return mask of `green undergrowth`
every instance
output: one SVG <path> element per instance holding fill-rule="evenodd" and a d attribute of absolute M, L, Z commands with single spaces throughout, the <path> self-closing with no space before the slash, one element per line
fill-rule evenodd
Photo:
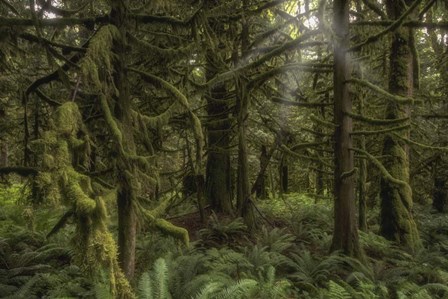
<path fill-rule="evenodd" d="M 412 255 L 376 234 L 377 228 L 378 210 L 372 210 L 368 216 L 370 228 L 369 232 L 360 232 L 360 241 L 367 257 L 365 264 L 337 253 L 329 254 L 328 249 L 331 241 L 332 223 L 332 202 L 322 200 L 316 204 L 313 198 L 299 194 L 289 194 L 282 197 L 256 202 L 262 216 L 257 231 L 249 232 L 241 219 L 232 219 L 211 215 L 206 226 L 196 232 L 197 237 L 188 249 L 176 240 L 160 233 L 141 231 L 137 243 L 137 262 L 136 277 L 132 284 L 138 298 L 178 299 L 217 298 L 306 298 L 366 298 L 412 298 L 416 299 L 435 298 L 448 298 L 448 220 L 445 214 L 434 214 L 429 208 L 415 205 L 416 221 L 420 230 L 424 247 Z M 53 208 L 32 209 L 20 200 L 18 185 L 2 190 L 0 201 L 1 208 L 0 229 L 0 298 L 114 298 L 109 294 L 107 272 L 96 278 L 88 277 L 72 263 L 73 252 L 70 245 L 71 225 L 48 240 L 45 236 L 63 212 Z M 31 229 L 25 212 L 28 208 L 33 210 L 33 224 Z"/>

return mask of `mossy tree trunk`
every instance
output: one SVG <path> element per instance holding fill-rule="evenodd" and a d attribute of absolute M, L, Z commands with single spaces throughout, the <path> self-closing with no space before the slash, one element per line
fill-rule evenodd
<path fill-rule="evenodd" d="M 367 231 L 368 226 L 367 225 L 367 190 L 366 186 L 367 182 L 367 160 L 362 158 L 359 162 L 358 192 L 358 219 L 359 229 L 363 231 Z M 359 98 L 359 114 L 364 116 L 364 95 L 360 93 Z M 366 137 L 363 135 L 360 136 L 359 145 L 360 149 L 364 151 L 366 150 Z"/>
<path fill-rule="evenodd" d="M 363 231 L 367 231 L 368 226 L 367 225 L 367 219 L 366 215 L 367 213 L 367 192 L 366 188 L 367 178 L 367 162 L 365 159 L 361 159 L 359 167 L 358 190 L 358 201 L 359 206 L 358 213 L 359 228 Z M 361 136 L 360 144 L 360 148 L 365 151 L 366 145 L 365 137 Z"/>
<path fill-rule="evenodd" d="M 223 212 L 228 214 L 232 214 L 231 195 L 231 174 L 229 146 L 230 140 L 230 130 L 229 107 L 225 100 L 227 93 L 224 82 L 212 87 L 207 100 L 207 111 L 209 118 L 207 129 L 208 150 L 206 166 L 206 196 L 213 210 L 217 212 Z M 211 79 L 214 75 L 210 70 L 207 77 Z"/>
<path fill-rule="evenodd" d="M 236 78 L 237 106 L 236 104 L 237 112 L 238 144 L 237 190 L 237 206 L 239 215 L 243 218 L 245 223 L 250 230 L 256 227 L 254 210 L 249 182 L 248 151 L 247 142 L 247 122 L 249 114 L 250 96 L 250 92 L 247 88 L 246 81 L 245 83 L 244 79 Z M 247 52 L 249 45 L 249 26 L 247 16 L 243 15 L 243 19 L 241 35 L 241 61 L 237 61 L 234 63 L 237 64 L 246 62 Z M 244 7 L 248 7 L 248 0 L 242 0 L 243 10 L 244 12 Z"/>
<path fill-rule="evenodd" d="M 350 79 L 350 75 L 347 58 L 347 49 L 349 41 L 348 27 L 349 23 L 349 7 L 350 1 L 346 0 L 335 0 L 333 8 L 334 12 L 333 26 L 335 31 L 334 60 L 334 116 L 336 128 L 334 134 L 334 151 L 335 155 L 334 186 L 334 230 L 331 251 L 340 250 L 345 254 L 356 257 L 362 257 L 358 237 L 358 232 L 356 223 L 355 202 L 354 157 L 353 152 L 350 148 L 352 147 L 352 140 L 351 136 L 352 128 L 352 119 L 344 112 L 351 112 L 352 106 L 348 88 L 346 81 Z"/>
<path fill-rule="evenodd" d="M 205 189 L 205 195 L 213 210 L 217 212 L 222 212 L 226 214 L 233 214 L 231 183 L 230 141 L 231 123 L 229 116 L 230 108 L 229 95 L 226 83 L 218 83 L 211 87 L 206 97 L 208 121 L 207 126 L 207 139 L 208 143 L 206 168 Z M 208 81 L 214 78 L 219 72 L 223 59 L 220 55 L 224 55 L 211 49 L 207 49 L 206 59 L 207 61 L 206 70 L 206 80 Z M 216 21 L 209 21 L 209 28 L 216 28 L 214 33 L 218 39 L 224 35 L 224 26 Z M 224 47 L 222 40 L 217 42 Z"/>
<path fill-rule="evenodd" d="M 125 63 L 126 53 L 127 12 L 129 8 L 127 0 L 111 1 L 112 8 L 111 13 L 111 23 L 117 27 L 120 32 L 120 39 L 115 41 L 114 47 L 111 49 L 117 58 L 114 67 L 114 72 L 113 76 L 115 86 L 118 90 L 118 94 L 114 96 L 114 107 L 113 111 L 115 118 L 119 121 L 121 133 L 123 137 L 122 146 L 127 154 L 135 155 L 136 149 L 132 124 L 131 109 L 131 103 Z M 134 186 L 134 172 L 132 163 L 129 163 L 128 158 L 124 153 L 118 155 L 116 163 L 119 185 L 117 197 L 118 217 L 118 238 L 119 262 L 122 269 L 128 279 L 132 279 L 134 275 L 135 265 L 135 252 L 137 221 L 136 214 L 134 210 L 136 197 Z"/>
<path fill-rule="evenodd" d="M 385 158 L 383 164 L 393 178 L 400 180 L 405 183 L 399 185 L 384 178 L 381 179 L 380 187 L 381 209 L 381 215 L 380 232 L 384 237 L 412 250 L 419 246 L 419 234 L 412 213 L 412 191 L 409 185 L 409 165 L 408 150 L 406 145 L 402 143 L 398 137 L 394 135 L 387 135 L 384 140 L 383 149 L 382 153 Z M 413 90 L 413 70 L 412 57 L 409 44 L 410 39 L 408 29 L 401 28 L 392 33 L 392 41 L 390 51 L 389 80 L 389 93 L 402 96 L 412 96 Z M 386 118 L 391 119 L 396 119 L 410 116 L 410 107 L 406 105 L 400 105 L 393 101 L 389 101 L 386 108 Z M 397 19 L 405 12 L 406 8 L 404 1 L 394 1 L 390 0 L 386 2 L 387 12 L 390 19 Z M 405 137 L 409 136 L 409 131 L 403 131 L 396 134 L 401 134 Z M 410 4 L 413 2 L 409 0 L 405 3 Z"/>

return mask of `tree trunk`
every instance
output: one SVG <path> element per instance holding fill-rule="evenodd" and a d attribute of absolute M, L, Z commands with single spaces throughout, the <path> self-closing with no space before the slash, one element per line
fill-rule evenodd
<path fill-rule="evenodd" d="M 237 120 L 238 130 L 238 173 L 237 184 L 237 205 L 239 214 L 244 220 L 249 229 L 253 229 L 255 226 L 255 217 L 253 209 L 249 182 L 247 145 L 246 134 L 246 122 L 248 115 L 248 105 L 249 97 L 246 93 L 244 83 L 240 82 L 240 90 L 238 98 L 238 116 Z"/>
<path fill-rule="evenodd" d="M 230 122 L 228 113 L 229 109 L 228 105 L 224 100 L 227 94 L 226 86 L 221 83 L 216 86 L 212 87 L 209 96 L 207 96 L 207 111 L 209 118 L 207 128 L 208 150 L 206 166 L 206 196 L 213 210 L 217 212 L 223 212 L 227 214 L 232 214 L 231 193 L 231 172 L 229 146 L 230 140 L 229 136 L 230 132 Z M 207 77 L 208 79 L 212 78 L 215 74 L 209 71 Z"/>
<path fill-rule="evenodd" d="M 412 250 L 419 246 L 419 234 L 412 213 L 412 191 L 409 185 L 409 163 L 407 146 L 401 143 L 399 138 L 393 135 L 386 135 L 384 142 L 382 155 L 386 157 L 384 161 L 384 166 L 393 177 L 405 183 L 398 185 L 382 178 L 380 186 L 381 210 L 381 217 L 380 232 L 384 237 Z M 412 96 L 413 90 L 413 72 L 412 59 L 409 44 L 409 30 L 402 28 L 392 33 L 392 42 L 390 52 L 389 83 L 389 92 L 395 95 L 406 96 Z M 391 101 L 387 103 L 386 112 L 386 118 L 391 119 L 401 118 L 410 116 L 410 110 L 409 106 L 401 105 Z M 390 0 L 386 2 L 387 10 L 390 19 L 397 19 L 405 12 L 406 8 L 404 2 Z M 405 137 L 409 137 L 409 131 L 396 133 Z M 408 0 L 407 3 L 413 2 Z"/>
<path fill-rule="evenodd" d="M 237 116 L 238 138 L 238 162 L 237 197 L 238 212 L 243 218 L 245 223 L 250 230 L 254 229 L 256 225 L 251 190 L 249 183 L 248 155 L 246 129 L 248 116 L 249 116 L 250 92 L 247 88 L 246 82 L 238 77 L 235 81 L 237 94 Z M 247 63 L 247 52 L 249 45 L 249 26 L 247 16 L 243 15 L 242 31 L 241 32 L 241 61 L 235 61 L 235 66 L 242 62 Z M 242 0 L 243 12 L 248 6 L 248 0 Z"/>
<path fill-rule="evenodd" d="M 255 189 L 256 197 L 260 199 L 266 199 L 268 196 L 266 186 L 266 175 L 265 171 L 268 163 L 269 163 L 270 157 L 268 156 L 267 149 L 265 145 L 262 145 L 261 147 L 260 160 L 259 158 L 260 164 L 260 172 L 255 183 Z"/>
<path fill-rule="evenodd" d="M 443 213 L 448 212 L 448 195 L 446 183 L 446 178 L 436 177 L 434 180 L 433 202 L 432 204 L 433 206 L 438 212 Z"/>
<path fill-rule="evenodd" d="M 359 216 L 359 228 L 363 231 L 367 231 L 368 226 L 367 225 L 367 216 L 366 218 L 367 208 L 366 184 L 367 176 L 367 162 L 365 159 L 361 159 L 360 164 L 358 186 Z M 361 150 L 365 150 L 366 146 L 365 137 L 361 135 Z"/>
<path fill-rule="evenodd" d="M 288 192 L 288 175 L 289 171 L 288 170 L 287 159 L 286 154 L 283 154 L 281 160 L 279 168 L 280 191 L 281 194 L 284 194 Z"/>
<path fill-rule="evenodd" d="M 229 117 L 229 105 L 226 100 L 228 93 L 225 83 L 219 83 L 214 86 L 212 86 L 206 97 L 207 105 L 208 122 L 207 127 L 207 136 L 208 146 L 206 168 L 206 178 L 205 195 L 211 206 L 214 211 L 228 214 L 232 214 L 233 210 L 231 201 L 232 197 L 231 184 L 230 141 L 231 123 Z M 206 80 L 208 81 L 219 73 L 215 66 L 218 65 L 216 54 L 210 50 L 207 54 L 207 65 Z M 214 27 L 221 27 L 214 24 Z"/>
<path fill-rule="evenodd" d="M 358 213 L 359 229 L 363 231 L 367 231 L 368 226 L 367 225 L 367 219 L 366 215 L 367 211 L 367 190 L 366 186 L 367 180 L 367 163 L 366 159 L 360 159 L 359 164 L 358 193 L 358 202 L 359 206 Z M 364 96 L 362 93 L 359 97 L 359 114 L 364 116 Z M 366 139 L 363 134 L 360 138 L 360 146 L 361 150 L 366 150 Z M 360 73 L 362 75 L 361 70 Z"/>
<path fill-rule="evenodd" d="M 7 167 L 8 165 L 8 152 L 9 154 L 8 148 L 8 144 L 4 141 L 0 141 L 0 167 Z"/>
<path fill-rule="evenodd" d="M 334 211 L 334 231 L 331 250 L 340 250 L 345 254 L 356 257 L 362 257 L 362 255 L 359 244 L 357 227 L 356 223 L 355 202 L 354 157 L 351 150 L 352 144 L 351 131 L 352 133 L 352 119 L 344 112 L 351 112 L 352 106 L 346 81 L 350 79 L 350 75 L 346 56 L 346 52 L 349 42 L 348 26 L 349 24 L 349 0 L 335 0 L 334 5 L 334 19 L 333 26 L 335 30 L 334 61 L 334 115 L 336 128 L 334 134 L 334 151 L 335 155 L 334 186 L 334 198 L 335 202 Z"/>
<path fill-rule="evenodd" d="M 134 167 L 123 154 L 120 154 L 117 162 L 117 168 L 119 185 L 117 197 L 118 215 L 118 240 L 119 262 L 124 273 L 129 280 L 133 279 L 135 268 L 135 251 L 137 228 L 137 221 L 134 209 L 134 201 L 136 200 L 135 179 Z M 127 0 L 111 1 L 111 23 L 119 29 L 120 33 L 120 40 L 115 41 L 112 51 L 117 57 L 114 67 L 114 83 L 118 91 L 118 95 L 114 96 L 115 106 L 113 112 L 116 119 L 120 122 L 123 139 L 123 147 L 126 153 L 135 155 L 136 149 L 133 132 L 129 91 L 125 61 L 126 53 L 127 12 L 129 8 L 129 4 Z"/>

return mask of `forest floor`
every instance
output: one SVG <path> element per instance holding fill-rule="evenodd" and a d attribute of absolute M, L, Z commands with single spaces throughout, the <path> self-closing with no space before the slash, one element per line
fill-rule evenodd
<path fill-rule="evenodd" d="M 448 298 L 448 215 L 434 213 L 431 208 L 423 205 L 416 205 L 414 210 L 423 245 L 417 252 L 411 253 L 401 249 L 378 235 L 378 209 L 372 209 L 368 214 L 369 232 L 360 232 L 360 241 L 367 258 L 367 263 L 363 264 L 353 259 L 329 251 L 332 233 L 332 203 L 321 199 L 318 203 L 306 195 L 296 193 L 257 202 L 261 214 L 259 230 L 249 233 L 241 219 L 232 219 L 213 214 L 209 215 L 207 226 L 202 223 L 198 212 L 169 217 L 170 221 L 189 230 L 192 242 L 190 248 L 186 248 L 177 241 L 156 232 L 148 231 L 140 233 L 137 245 L 137 276 L 133 282 L 138 298 L 264 298 L 268 299 L 277 298 Z M 106 298 L 107 288 L 104 279 L 93 279 L 84 275 L 80 268 L 72 263 L 73 251 L 70 246 L 75 226 L 69 225 L 56 235 L 47 240 L 46 235 L 64 212 L 62 208 L 52 206 L 33 208 L 23 199 L 22 186 L 18 184 L 0 190 L 0 298 Z M 193 207 L 177 209 L 191 212 Z"/>

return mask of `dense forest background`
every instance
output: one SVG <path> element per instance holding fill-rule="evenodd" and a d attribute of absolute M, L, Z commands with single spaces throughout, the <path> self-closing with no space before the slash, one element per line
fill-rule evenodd
<path fill-rule="evenodd" d="M 294 0 L 198 0 L 176 1 L 144 0 L 0 0 L 0 298 L 444 298 L 448 296 L 448 0 Z"/>

